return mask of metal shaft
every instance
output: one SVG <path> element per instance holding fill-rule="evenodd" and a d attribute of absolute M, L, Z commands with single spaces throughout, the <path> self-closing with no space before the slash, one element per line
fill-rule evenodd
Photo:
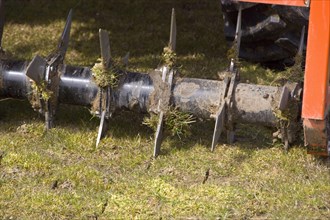
<path fill-rule="evenodd" d="M 205 118 L 209 118 L 214 116 L 219 108 L 226 87 L 226 83 L 223 81 L 189 78 L 178 78 L 173 82 L 172 91 L 170 92 L 172 105 L 185 112 L 189 112 L 198 117 Z M 282 88 L 277 87 L 238 83 L 234 89 L 233 114 L 235 119 L 243 122 L 254 123 L 270 126 L 275 126 L 276 118 L 273 113 L 274 108 L 278 105 Z M 120 109 L 124 108 L 141 112 L 148 112 L 155 103 L 158 103 L 158 99 L 153 95 L 156 93 L 165 95 L 155 77 L 150 74 L 130 72 L 122 72 L 120 82 L 117 88 L 114 89 L 111 99 L 116 109 Z M 76 67 L 63 65 L 60 71 L 59 95 L 58 98 L 59 103 L 86 106 L 91 106 L 97 97 L 99 90 L 98 86 L 93 81 L 92 71 L 88 68 Z M 29 62 L 13 61 L 2 61 L 0 64 L 0 93 L 1 97 L 27 98 L 31 88 L 29 79 L 24 73 Z"/>

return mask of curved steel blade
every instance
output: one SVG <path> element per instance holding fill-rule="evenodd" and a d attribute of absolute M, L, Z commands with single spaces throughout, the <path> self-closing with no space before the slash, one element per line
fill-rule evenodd
<path fill-rule="evenodd" d="M 100 29 L 99 28 L 99 33 L 100 45 L 102 61 L 105 68 L 109 68 L 110 67 L 111 57 L 110 42 L 109 37 L 109 33 L 107 31 Z"/>
<path fill-rule="evenodd" d="M 96 148 L 99 144 L 101 139 L 104 135 L 105 129 L 106 131 L 105 126 L 105 119 L 106 111 L 102 111 L 100 123 L 99 130 L 98 129 L 98 134 L 96 142 Z"/>
<path fill-rule="evenodd" d="M 31 79 L 38 84 L 44 79 L 44 73 L 45 75 L 47 61 L 38 55 L 36 55 L 29 64 L 26 70 L 26 75 Z"/>
<path fill-rule="evenodd" d="M 304 46 L 305 34 L 305 26 L 303 26 L 301 33 L 300 42 L 298 51 L 298 55 L 302 55 L 303 53 Z"/>
<path fill-rule="evenodd" d="M 129 63 L 130 52 L 126 52 L 128 53 L 123 57 L 122 61 L 124 66 L 127 67 Z"/>
<path fill-rule="evenodd" d="M 225 118 L 225 103 L 223 103 L 220 108 L 218 112 L 216 117 L 216 121 L 214 131 L 212 140 L 211 151 L 215 151 L 214 150 L 219 140 L 221 134 L 224 128 Z"/>
<path fill-rule="evenodd" d="M 73 10 L 71 9 L 67 17 L 66 23 L 64 29 L 62 33 L 58 47 L 58 52 L 61 54 L 62 58 L 63 59 L 64 59 L 66 52 L 68 48 L 70 37 L 70 33 L 72 21 L 72 18 Z"/>
<path fill-rule="evenodd" d="M 235 58 L 238 58 L 239 57 L 240 50 L 241 38 L 242 33 L 241 29 L 242 17 L 242 4 L 239 4 L 239 9 L 238 13 L 236 29 L 235 38 L 235 42 L 237 42 L 237 55 L 238 57 Z"/>
<path fill-rule="evenodd" d="M 54 121 L 54 116 L 52 107 L 49 101 L 46 101 L 45 104 L 46 107 L 45 112 L 45 126 L 46 130 L 49 130 L 53 128 L 54 126 L 53 119 Z"/>
<path fill-rule="evenodd" d="M 172 51 L 175 51 L 176 49 L 176 32 L 177 34 L 176 22 L 175 9 L 173 8 L 172 10 L 171 21 L 170 34 L 169 45 Z"/>
<path fill-rule="evenodd" d="M 163 137 L 163 131 L 164 117 L 164 113 L 165 112 L 161 111 L 159 117 L 159 119 L 156 132 L 155 135 L 154 149 L 153 156 L 156 157 L 159 155 L 162 141 Z"/>

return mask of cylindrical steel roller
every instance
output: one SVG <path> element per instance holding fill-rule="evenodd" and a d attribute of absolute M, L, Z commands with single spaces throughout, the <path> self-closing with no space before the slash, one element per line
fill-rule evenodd
<path fill-rule="evenodd" d="M 172 105 L 182 111 L 191 113 L 198 117 L 205 118 L 210 118 L 216 114 L 221 104 L 224 100 L 227 84 L 223 81 L 189 78 L 177 78 L 173 84 L 171 94 L 170 92 Z M 275 126 L 276 122 L 276 118 L 273 113 L 274 108 L 279 102 L 282 87 L 276 87 L 239 83 L 234 87 L 232 112 L 235 121 L 254 123 L 271 126 Z M 156 90 L 161 94 L 162 92 L 158 82 L 149 74 L 129 72 L 119 72 L 121 78 L 117 87 L 112 90 L 111 97 L 112 103 L 116 109 L 125 108 L 142 112 L 148 112 L 151 104 L 159 101 L 153 99 L 152 93 Z M 64 65 L 60 71 L 59 95 L 58 99 L 60 103 L 89 106 L 94 102 L 100 89 L 93 81 L 92 71 L 88 68 L 66 66 Z M 0 94 L 4 97 L 25 98 L 31 90 L 29 81 L 25 73 L 28 62 L 8 61 L 2 61 L 0 67 Z"/>
<path fill-rule="evenodd" d="M 192 113 L 200 117 L 209 118 L 216 113 L 219 108 L 221 100 L 224 96 L 224 93 L 226 89 L 226 84 L 222 81 L 188 78 L 184 78 L 176 80 L 173 90 L 173 101 L 174 105 L 183 111 Z"/>
<path fill-rule="evenodd" d="M 99 89 L 97 85 L 94 83 L 92 73 L 89 68 L 78 67 L 66 66 L 62 69 L 63 73 L 62 72 L 60 76 L 59 95 L 59 102 L 61 103 L 77 105 L 88 106 L 93 102 L 97 95 Z"/>
<path fill-rule="evenodd" d="M 113 101 L 115 104 L 116 108 L 126 108 L 132 110 L 136 110 L 142 112 L 146 112 L 149 110 L 150 100 L 150 96 L 154 89 L 153 83 L 151 78 L 148 74 L 127 72 L 121 74 L 122 78 L 117 88 L 115 88 L 112 97 Z"/>
<path fill-rule="evenodd" d="M 280 100 L 280 95 L 283 88 L 281 87 L 266 86 L 250 84 L 239 83 L 236 87 L 234 94 L 234 106 L 233 104 L 234 111 L 235 121 L 247 122 L 252 123 L 257 123 L 262 125 L 271 126 L 276 126 L 276 118 L 273 112 L 275 108 L 278 104 Z"/>
<path fill-rule="evenodd" d="M 24 61 L 7 61 L 5 62 L 0 62 L 0 95 L 4 97 L 21 98 L 26 98 L 28 93 L 30 92 L 30 84 L 28 79 L 25 74 L 25 71 L 29 63 L 30 62 Z"/>

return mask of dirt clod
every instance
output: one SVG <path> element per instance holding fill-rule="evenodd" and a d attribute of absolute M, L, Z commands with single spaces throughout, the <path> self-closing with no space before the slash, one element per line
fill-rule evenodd
<path fill-rule="evenodd" d="M 158 70 L 156 70 L 152 72 L 151 71 L 150 76 L 152 80 L 154 88 L 154 90 L 150 95 L 150 99 L 149 97 L 150 104 L 149 111 L 156 113 L 160 111 L 162 111 L 167 112 L 169 108 L 170 103 L 171 89 L 169 85 L 163 81 L 161 77 L 161 72 Z"/>

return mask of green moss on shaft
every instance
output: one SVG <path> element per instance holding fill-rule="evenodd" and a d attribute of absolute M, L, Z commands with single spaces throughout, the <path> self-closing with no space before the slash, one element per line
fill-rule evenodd
<path fill-rule="evenodd" d="M 34 81 L 31 86 L 32 88 L 36 93 L 41 95 L 41 97 L 44 101 L 48 101 L 51 97 L 53 94 L 53 92 L 48 89 L 47 88 L 47 83 L 46 81 L 42 81 L 40 84 L 36 84 Z"/>
<path fill-rule="evenodd" d="M 169 47 L 164 47 L 162 57 L 163 57 L 163 61 L 165 65 L 169 66 L 171 68 L 175 67 L 175 65 L 177 61 L 177 56 L 175 52 Z"/>
<path fill-rule="evenodd" d="M 105 68 L 102 62 L 97 62 L 93 67 L 91 70 L 92 70 L 95 83 L 99 86 L 99 87 L 104 88 L 108 86 L 112 87 L 116 87 L 118 84 L 118 74 L 114 65 L 109 68 Z"/>

